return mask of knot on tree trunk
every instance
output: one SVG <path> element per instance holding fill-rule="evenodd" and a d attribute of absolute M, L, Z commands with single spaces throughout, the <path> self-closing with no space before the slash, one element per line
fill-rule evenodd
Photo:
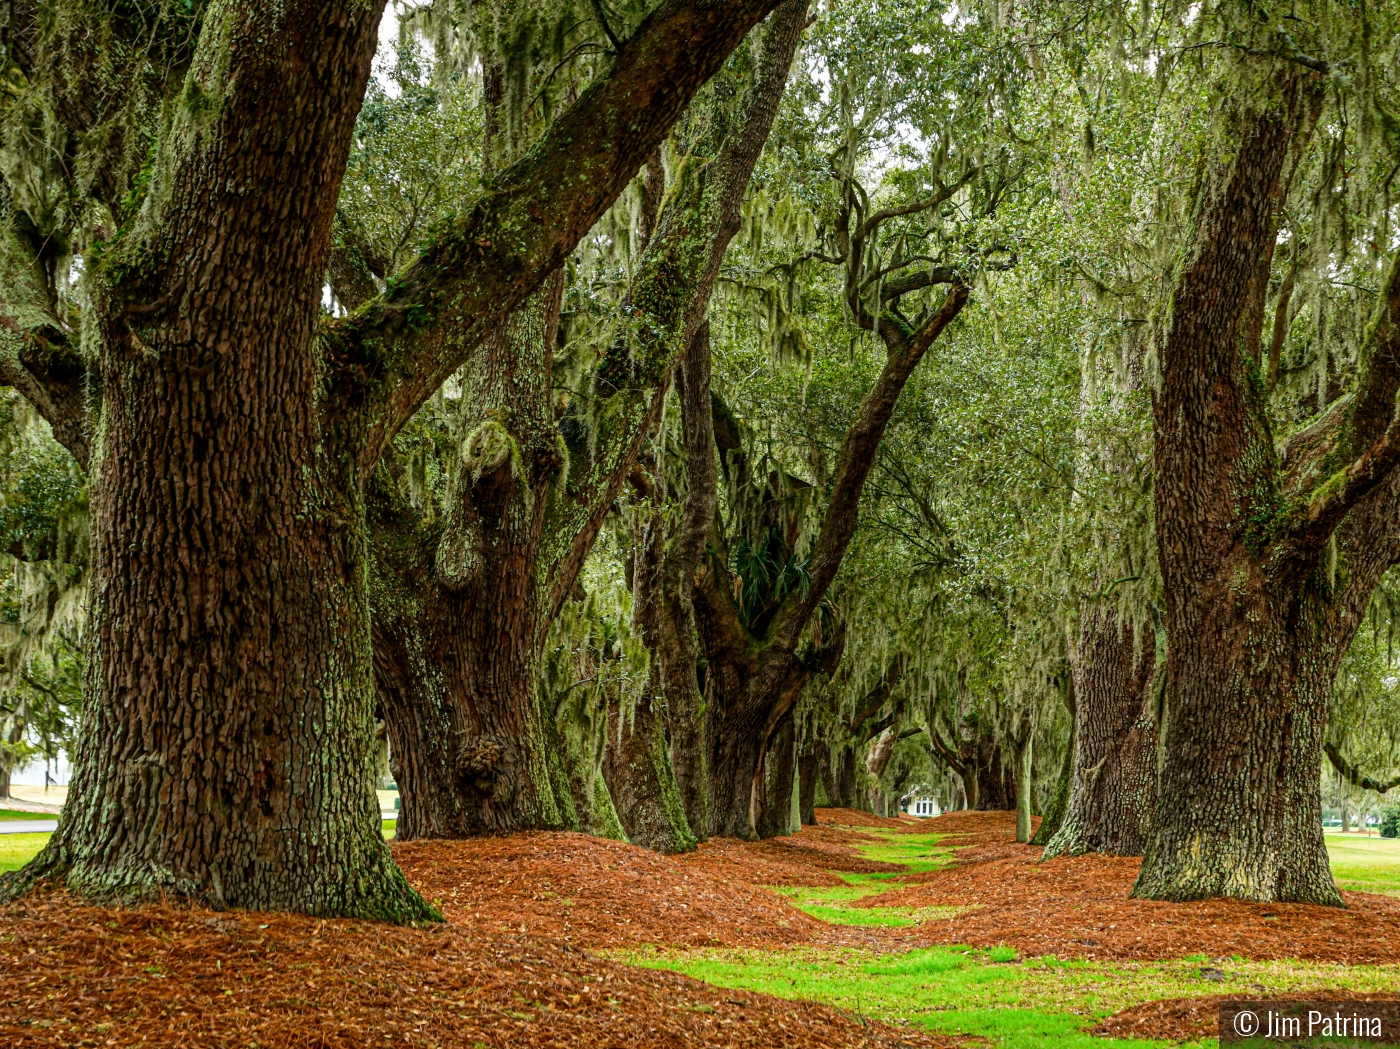
<path fill-rule="evenodd" d="M 502 796 L 509 793 L 509 778 L 506 759 L 508 750 L 501 742 L 487 737 L 480 737 L 468 742 L 463 742 L 459 747 L 456 759 L 458 777 L 464 788 L 473 788 L 488 797 Z"/>

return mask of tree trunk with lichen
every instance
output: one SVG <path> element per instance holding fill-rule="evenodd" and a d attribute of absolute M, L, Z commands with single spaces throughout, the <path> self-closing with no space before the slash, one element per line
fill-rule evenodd
<path fill-rule="evenodd" d="M 93 304 L 103 396 L 92 500 L 93 538 L 92 647 L 74 779 L 58 832 L 21 880 L 53 871 L 78 893 L 100 900 L 139 901 L 167 893 L 232 906 L 416 920 L 433 914 L 399 874 L 380 838 L 375 798 L 368 604 L 361 581 L 367 557 L 351 463 L 323 439 L 317 354 L 321 280 L 335 195 L 373 51 L 379 9 L 372 5 L 330 19 L 296 7 L 285 12 L 280 45 L 254 45 L 278 20 L 258 10 L 213 12 L 241 59 L 213 119 L 172 158 L 167 193 L 145 231 L 144 276 L 137 285 L 118 266 L 95 274 L 105 291 Z M 294 56 L 299 47 L 313 50 L 341 74 L 311 88 Z M 222 75 L 212 53 L 194 63 L 191 92 Z"/>
<path fill-rule="evenodd" d="M 615 706 L 609 713 L 607 747 L 604 760 L 604 772 L 613 797 L 621 824 L 631 842 L 667 854 L 689 852 L 696 848 L 696 840 L 687 823 L 672 769 L 662 719 L 653 708 L 652 691 L 650 686 L 630 714 Z"/>
<path fill-rule="evenodd" d="M 555 790 L 563 756 L 554 745 L 536 693 L 536 674 L 548 625 L 535 575 L 546 515 L 563 462 L 547 380 L 563 287 L 559 272 L 484 345 L 465 373 L 463 385 L 471 396 L 458 468 L 442 522 L 415 528 L 415 512 L 395 497 L 390 476 L 380 494 L 383 516 L 376 518 L 375 642 L 380 698 L 401 771 L 398 839 L 481 836 L 578 825 L 571 794 Z"/>
<path fill-rule="evenodd" d="M 1076 741 L 1077 704 L 1074 694 L 1072 674 L 1066 684 L 1065 703 L 1070 715 L 1070 736 L 1055 788 L 1031 843 L 1038 846 L 1047 846 L 1062 826 L 1068 809 L 1073 782 Z"/>
<path fill-rule="evenodd" d="M 1067 812 L 1060 828 L 1047 847 L 1045 857 L 1100 852 L 1128 856 L 1141 856 L 1155 808 L 1157 789 L 1157 730 L 1153 714 L 1151 688 L 1156 660 L 1156 636 L 1135 637 L 1132 627 L 1107 608 L 1088 611 L 1080 630 L 1078 650 L 1072 669 L 1076 707 L 1072 785 Z"/>
<path fill-rule="evenodd" d="M 119 227 L 88 260 L 85 330 L 98 348 L 90 368 L 64 333 L 6 316 L 4 328 L 46 359 L 0 353 L 0 380 L 24 391 L 81 463 L 94 467 L 91 655 L 73 784 L 59 829 L 39 858 L 0 888 L 6 898 L 52 873 L 91 898 L 132 900 L 172 894 L 225 905 L 410 920 L 434 916 L 394 866 L 381 839 L 374 793 L 373 678 L 363 487 L 396 430 L 577 245 L 668 131 L 684 106 L 771 4 L 761 0 L 667 0 L 639 24 L 608 69 L 551 126 L 541 145 L 470 202 L 384 293 L 348 318 L 323 319 L 321 301 L 334 209 L 373 55 L 383 3 L 208 4 L 197 23 L 159 16 L 132 42 L 114 22 L 114 60 L 140 55 L 136 76 L 177 90 L 138 115 L 150 119 L 153 158 L 92 117 L 110 96 L 109 69 L 42 61 L 48 30 L 33 4 L 12 5 L 8 55 L 41 101 L 54 128 L 98 151 L 74 213 L 106 209 Z M 509 644 L 493 665 L 513 674 L 520 648 Z M 462 646 L 488 648 L 501 639 L 478 630 Z M 500 736 L 522 729 L 511 713 L 490 726 Z M 101 418 L 87 426 L 88 394 L 96 394 Z M 557 171 L 568 171 L 575 192 L 561 195 Z"/>
<path fill-rule="evenodd" d="M 1174 277 L 1167 327 L 1160 337 L 1161 383 L 1154 395 L 1156 524 L 1165 597 L 1167 725 L 1158 809 L 1133 895 L 1174 901 L 1222 896 L 1256 900 L 1341 904 L 1329 867 L 1320 818 L 1320 765 L 1329 697 L 1337 667 L 1379 578 L 1398 554 L 1389 524 L 1400 503 L 1393 466 L 1400 460 L 1400 430 L 1393 419 L 1400 375 L 1400 265 L 1392 259 L 1357 361 L 1355 394 L 1335 403 L 1319 420 L 1276 451 L 1262 382 L 1262 328 L 1277 230 L 1298 153 L 1308 140 L 1323 100 L 1320 76 L 1298 65 L 1240 56 L 1235 75 L 1248 87 L 1220 103 L 1217 133 L 1231 145 L 1203 168 L 1190 244 Z"/>
<path fill-rule="evenodd" d="M 652 663 L 646 688 L 629 713 L 618 706 L 609 711 L 608 746 L 604 767 L 624 827 L 631 841 L 667 854 L 694 850 L 698 836 L 691 830 L 674 771 L 666 733 L 667 720 L 665 679 L 679 669 L 683 670 L 673 573 L 668 570 L 668 558 L 675 557 L 675 544 L 667 542 L 665 517 L 659 485 L 665 482 L 659 468 L 654 477 L 640 463 L 632 469 L 632 482 L 639 498 L 634 527 L 632 554 L 633 625 L 651 651 Z M 689 686 L 694 689 L 694 664 L 692 655 Z M 672 695 L 679 693 L 673 681 Z"/>

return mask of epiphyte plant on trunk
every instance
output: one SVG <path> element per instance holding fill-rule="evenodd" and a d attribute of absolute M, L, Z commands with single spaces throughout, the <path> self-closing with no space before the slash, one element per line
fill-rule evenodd
<path fill-rule="evenodd" d="M 30 250 L 32 281 L 6 287 L 8 327 L 22 342 L 5 375 L 51 422 L 55 434 L 93 474 L 91 658 L 71 798 L 50 845 L 3 890 L 9 894 L 50 873 L 92 898 L 141 899 L 167 892 L 225 905 L 417 920 L 434 914 L 397 872 L 377 830 L 371 723 L 374 704 L 363 493 L 394 433 L 548 276 L 620 194 L 696 92 L 772 5 L 770 0 L 668 0 L 635 23 L 535 145 L 437 229 L 416 260 L 350 317 L 324 318 L 321 303 L 339 189 L 377 42 L 382 3 L 216 3 L 152 8 L 150 23 L 77 1 L 12 4 L 4 53 L 12 74 L 34 88 L 4 102 L 11 127 L 37 117 L 48 138 L 20 137 L 10 153 L 11 247 Z M 59 279 L 80 256 L 82 294 L 66 296 Z"/>

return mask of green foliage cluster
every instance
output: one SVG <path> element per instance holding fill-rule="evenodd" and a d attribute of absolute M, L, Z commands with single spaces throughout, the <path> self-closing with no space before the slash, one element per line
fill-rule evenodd
<path fill-rule="evenodd" d="M 88 591 L 88 519 L 86 478 L 68 453 L 53 441 L 47 425 L 12 391 L 0 400 L 0 573 L 0 752 L 0 763 L 6 771 L 39 756 L 50 762 L 72 742 L 77 714 L 81 710 L 82 636 Z"/>

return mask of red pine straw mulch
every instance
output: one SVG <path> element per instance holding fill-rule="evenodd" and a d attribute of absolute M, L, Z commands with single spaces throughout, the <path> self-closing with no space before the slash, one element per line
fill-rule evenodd
<path fill-rule="evenodd" d="M 42 890 L 0 911 L 0 1046 L 143 1046 L 218 1049 L 252 1046 L 345 1049 L 394 1045 L 530 1049 L 559 1046 L 658 1049 L 689 1047 L 947 1047 L 949 1040 L 852 1019 L 835 1009 L 715 988 L 677 974 L 639 969 L 596 959 L 568 945 L 445 925 L 403 929 L 378 923 L 164 906 L 120 910 L 84 905 L 62 891 Z"/>
<path fill-rule="evenodd" d="M 697 864 L 614 841 L 565 832 L 533 832 L 505 838 L 394 843 L 392 849 L 397 863 L 428 900 L 437 902 L 449 921 L 484 934 L 511 932 L 535 938 L 546 937 L 585 947 L 622 947 L 649 944 L 668 946 L 781 946 L 818 938 L 830 927 L 795 908 L 778 895 L 759 888 L 725 864 Z M 716 851 L 725 852 L 727 843 L 719 843 Z"/>
<path fill-rule="evenodd" d="M 946 921 L 930 921 L 911 933 L 926 941 L 980 946 L 1011 945 L 1022 954 L 1121 960 L 1166 960 L 1198 953 L 1217 958 L 1238 955 L 1255 960 L 1294 959 L 1351 964 L 1400 963 L 1400 900 L 1380 895 L 1344 892 L 1347 910 L 1304 904 L 1264 904 L 1222 899 L 1183 903 L 1132 900 L 1127 898 L 1140 866 L 1140 859 L 1090 855 L 1039 862 L 1042 849 L 1015 843 L 1013 813 L 956 813 L 929 821 L 932 829 L 949 828 L 974 832 L 946 843 L 972 842 L 955 853 L 956 867 L 905 878 L 910 887 L 861 900 L 855 906 L 976 905 L 973 909 Z"/>
<path fill-rule="evenodd" d="M 1113 959 L 1167 959 L 1193 954 L 1369 963 L 1400 962 L 1400 900 L 1348 892 L 1349 910 L 1217 900 L 1175 905 L 1126 899 L 1139 861 L 1092 856 L 1038 863 L 1040 849 L 1015 844 L 1013 813 L 957 813 L 926 821 L 899 820 L 821 809 L 822 825 L 783 842 L 713 842 L 689 857 L 663 857 L 639 848 L 575 834 L 527 834 L 504 839 L 395 844 L 395 857 L 428 898 L 440 900 L 449 924 L 413 929 L 374 923 L 165 906 L 118 910 L 89 906 L 60 891 L 42 890 L 0 911 L 0 1046 L 288 1047 L 330 1049 L 383 1045 L 523 1047 L 843 1046 L 948 1045 L 928 1035 L 859 1023 L 830 1008 L 711 988 L 675 974 L 631 968 L 592 958 L 582 948 L 644 944 L 774 946 L 847 943 L 853 932 L 809 918 L 757 884 L 831 885 L 834 870 L 887 869 L 857 856 L 854 846 L 873 829 L 947 834 L 958 866 L 902 879 L 907 887 L 864 900 L 861 905 L 978 905 L 954 919 L 909 928 L 859 930 L 869 947 L 894 951 L 928 941 L 1012 946 L 1022 953 Z M 1106 1020 L 1128 1033 L 1161 1036 L 1215 1008 L 1211 999 L 1151 1004 Z"/>
<path fill-rule="evenodd" d="M 1205 995 L 1197 997 L 1169 999 L 1146 1002 L 1119 1012 L 1088 1029 L 1088 1033 L 1117 1038 L 1160 1039 L 1180 1042 L 1219 1037 L 1219 1008 L 1222 1002 L 1243 1000 L 1241 995 Z M 1286 995 L 1265 995 L 1248 999 L 1254 1001 L 1270 1000 L 1347 1002 L 1354 1001 L 1400 1001 L 1400 995 L 1358 992 L 1334 989 L 1303 992 Z"/>
<path fill-rule="evenodd" d="M 845 883 L 832 872 L 893 873 L 903 870 L 903 865 L 863 859 L 856 846 L 871 842 L 868 835 L 835 827 L 804 827 L 800 833 L 792 837 L 746 842 L 735 839 L 717 839 L 702 844 L 696 852 L 683 858 L 689 868 L 707 871 L 727 880 L 738 880 L 749 884 L 817 887 L 838 886 Z"/>
<path fill-rule="evenodd" d="M 899 818 L 888 818 L 857 810 L 832 808 L 815 808 L 814 815 L 820 825 L 872 828 L 888 830 L 929 832 L 937 828 L 925 821 L 913 817 Z"/>

